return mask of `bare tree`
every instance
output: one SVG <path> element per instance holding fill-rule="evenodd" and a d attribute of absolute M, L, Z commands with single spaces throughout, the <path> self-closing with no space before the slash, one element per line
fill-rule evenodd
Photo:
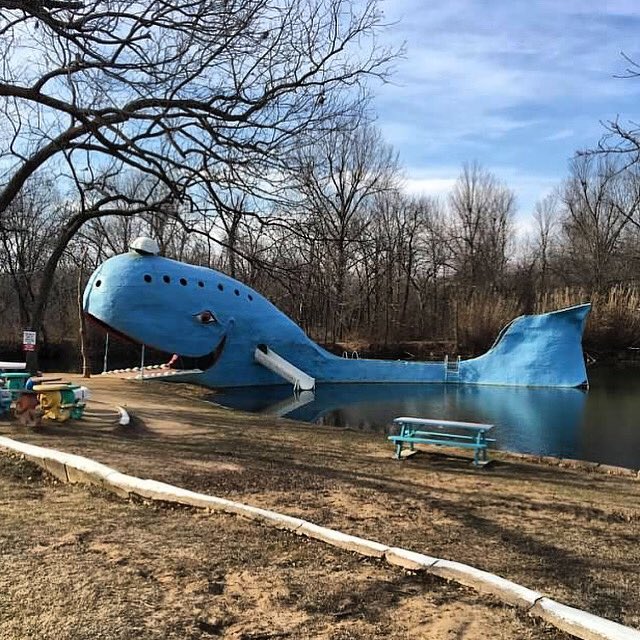
<path fill-rule="evenodd" d="M 513 237 L 513 228 L 512 219 L 515 212 L 515 194 L 493 175 L 476 163 L 464 165 L 462 172 L 453 188 L 449 203 L 452 222 L 452 245 L 455 267 L 462 282 L 473 285 L 496 285 L 505 271 Z"/>
<path fill-rule="evenodd" d="M 577 156 L 605 155 L 615 159 L 619 167 L 628 168 L 640 164 L 640 125 L 635 121 L 624 122 L 619 116 L 604 123 L 605 132 L 596 148 L 578 152 Z M 621 53 L 627 64 L 626 72 L 619 77 L 623 79 L 640 79 L 640 65 L 627 54 Z"/>
<path fill-rule="evenodd" d="M 620 258 L 619 249 L 624 230 L 640 204 L 640 191 L 634 178 L 611 158 L 590 155 L 576 158 L 572 164 L 570 174 L 562 190 L 562 199 L 565 210 L 564 224 L 566 259 L 576 281 L 583 282 L 596 289 L 600 289 L 613 278 Z"/>
<path fill-rule="evenodd" d="M 22 328 L 26 328 L 30 325 L 39 286 L 41 272 L 54 242 L 57 228 L 65 214 L 65 207 L 58 194 L 51 176 L 39 173 L 34 175 L 8 207 L 5 216 L 5 222 L 0 237 L 0 272 L 6 273 L 10 278 Z"/>
<path fill-rule="evenodd" d="M 551 256 L 560 231 L 561 221 L 560 201 L 557 193 L 552 193 L 536 203 L 533 217 L 535 225 L 535 236 L 534 241 L 535 261 L 538 267 L 539 279 L 539 288 L 542 293 L 546 292 L 548 285 Z"/>
<path fill-rule="evenodd" d="M 330 287 L 333 321 L 332 340 L 342 337 L 344 329 L 348 275 L 354 264 L 362 256 L 350 251 L 365 231 L 370 221 L 370 207 L 375 197 L 396 189 L 399 169 L 396 151 L 383 142 L 379 132 L 372 127 L 359 127 L 352 131 L 336 131 L 316 145 L 307 148 L 298 155 L 299 167 L 293 176 L 302 199 L 301 204 L 309 212 L 302 224 L 302 232 L 326 245 L 326 256 L 331 274 Z"/>
<path fill-rule="evenodd" d="M 357 5 L 349 0 L 163 0 L 140 3 L 135 0 L 0 0 L 0 104 L 3 114 L 0 151 L 0 232 L 6 228 L 6 211 L 31 175 L 46 164 L 54 167 L 83 202 L 63 221 L 45 268 L 31 324 L 37 327 L 42 323 L 50 283 L 64 249 L 85 221 L 117 213 L 129 215 L 165 210 L 177 201 L 197 202 L 193 194 L 205 180 L 231 180 L 238 187 L 269 191 L 264 177 L 276 177 L 300 136 L 323 133 L 360 108 L 365 93 L 343 89 L 361 88 L 365 77 L 383 75 L 394 54 L 377 48 L 374 37 L 383 20 L 374 0 Z M 138 201 L 106 186 L 125 166 L 150 176 L 165 188 Z"/>

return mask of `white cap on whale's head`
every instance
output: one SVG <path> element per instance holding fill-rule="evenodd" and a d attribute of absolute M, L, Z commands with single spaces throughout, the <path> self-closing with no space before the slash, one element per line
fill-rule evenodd
<path fill-rule="evenodd" d="M 158 255 L 160 251 L 157 241 L 151 238 L 142 236 L 135 239 L 130 245 L 130 249 L 142 255 Z"/>

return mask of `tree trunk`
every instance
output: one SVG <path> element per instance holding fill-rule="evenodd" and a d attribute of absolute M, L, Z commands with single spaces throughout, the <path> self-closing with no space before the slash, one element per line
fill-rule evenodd
<path fill-rule="evenodd" d="M 82 287 L 82 283 L 87 252 L 86 248 L 82 254 L 79 269 L 77 285 L 77 299 L 79 319 L 80 350 L 82 362 L 82 374 L 83 378 L 90 378 L 90 368 L 87 356 L 86 333 L 86 325 L 85 316 L 83 312 L 82 299 L 83 290 Z"/>
<path fill-rule="evenodd" d="M 59 236 L 56 244 L 44 267 L 37 295 L 29 329 L 38 332 L 42 332 L 43 322 L 54 278 L 58 263 L 69 243 L 79 229 L 88 219 L 99 216 L 76 215 L 69 219 L 64 226 Z M 26 353 L 27 369 L 33 374 L 37 373 L 39 367 L 38 350 Z"/>

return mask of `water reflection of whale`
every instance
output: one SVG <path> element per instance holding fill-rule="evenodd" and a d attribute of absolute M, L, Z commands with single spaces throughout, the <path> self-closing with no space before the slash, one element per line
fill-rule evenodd
<path fill-rule="evenodd" d="M 400 415 L 411 415 L 491 423 L 496 425 L 495 432 L 498 448 L 508 450 L 579 458 L 582 439 L 580 433 L 587 393 L 577 389 L 525 388 L 454 385 L 414 385 L 326 384 L 317 386 L 315 393 L 307 392 L 299 396 L 292 396 L 290 390 L 281 386 L 227 389 L 212 396 L 212 400 L 223 405 L 247 411 L 282 416 L 296 420 L 384 433 L 394 418 Z"/>

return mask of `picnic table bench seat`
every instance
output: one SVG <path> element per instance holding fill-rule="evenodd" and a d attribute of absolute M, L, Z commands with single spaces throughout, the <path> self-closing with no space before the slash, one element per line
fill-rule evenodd
<path fill-rule="evenodd" d="M 394 423 L 399 426 L 399 432 L 388 437 L 395 445 L 395 457 L 401 459 L 404 444 L 408 444 L 412 452 L 416 443 L 459 448 L 474 449 L 474 465 L 483 466 L 488 463 L 487 452 L 488 444 L 496 441 L 486 436 L 493 429 L 493 425 L 489 424 L 444 420 L 409 417 L 399 417 L 394 419 Z"/>

